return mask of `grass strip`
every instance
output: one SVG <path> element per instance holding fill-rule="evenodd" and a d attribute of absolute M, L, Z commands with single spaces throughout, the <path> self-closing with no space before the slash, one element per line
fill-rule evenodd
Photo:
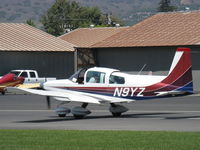
<path fill-rule="evenodd" d="M 200 149 L 200 132 L 178 132 L 156 131 L 87 131 L 65 130 L 0 130 L 0 150 L 190 150 L 196 150 Z"/>

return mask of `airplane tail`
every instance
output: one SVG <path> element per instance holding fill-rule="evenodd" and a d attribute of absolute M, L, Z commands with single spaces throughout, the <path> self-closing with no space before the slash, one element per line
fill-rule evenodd
<path fill-rule="evenodd" d="M 167 87 L 170 88 L 177 90 L 175 91 L 181 91 L 186 92 L 193 93 L 193 88 L 192 71 L 191 53 L 191 50 L 188 48 L 177 48 L 172 64 L 168 75 L 168 76 L 161 82 L 169 85 L 171 85 Z"/>

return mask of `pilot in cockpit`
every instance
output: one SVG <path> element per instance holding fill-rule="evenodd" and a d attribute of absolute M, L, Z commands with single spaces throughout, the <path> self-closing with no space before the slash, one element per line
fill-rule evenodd
<path fill-rule="evenodd" d="M 89 79 L 89 83 L 99 83 L 100 79 L 97 73 L 94 73 L 92 77 Z"/>

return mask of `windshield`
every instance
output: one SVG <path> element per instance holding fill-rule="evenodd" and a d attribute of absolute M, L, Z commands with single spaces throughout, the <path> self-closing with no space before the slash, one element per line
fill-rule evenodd
<path fill-rule="evenodd" d="M 16 75 L 16 76 L 20 76 L 18 75 L 22 72 L 16 71 L 12 71 L 9 73 L 12 73 Z"/>
<path fill-rule="evenodd" d="M 72 75 L 69 79 L 70 80 L 74 82 L 78 82 L 78 79 L 83 79 L 84 77 L 84 75 L 87 69 L 85 68 L 81 68 L 83 69 L 80 69 Z"/>

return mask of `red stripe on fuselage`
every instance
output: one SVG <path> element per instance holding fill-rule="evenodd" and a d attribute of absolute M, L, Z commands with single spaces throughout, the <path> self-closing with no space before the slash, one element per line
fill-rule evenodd
<path fill-rule="evenodd" d="M 145 96 L 153 96 L 158 95 L 154 92 L 170 91 L 175 90 L 184 86 L 192 82 L 192 72 L 191 65 L 192 67 L 191 58 L 190 49 L 186 48 L 178 48 L 177 51 L 183 52 L 180 59 L 177 63 L 175 67 L 172 71 L 165 79 L 160 82 L 149 86 L 143 87 L 99 87 L 61 87 L 66 89 L 71 90 L 83 92 L 92 92 L 100 94 L 112 94 L 114 93 L 116 88 L 128 88 L 132 90 L 132 92 L 135 88 L 134 96 L 138 96 L 136 95 L 141 92 L 141 88 L 145 88 L 145 89 L 142 94 Z"/>

